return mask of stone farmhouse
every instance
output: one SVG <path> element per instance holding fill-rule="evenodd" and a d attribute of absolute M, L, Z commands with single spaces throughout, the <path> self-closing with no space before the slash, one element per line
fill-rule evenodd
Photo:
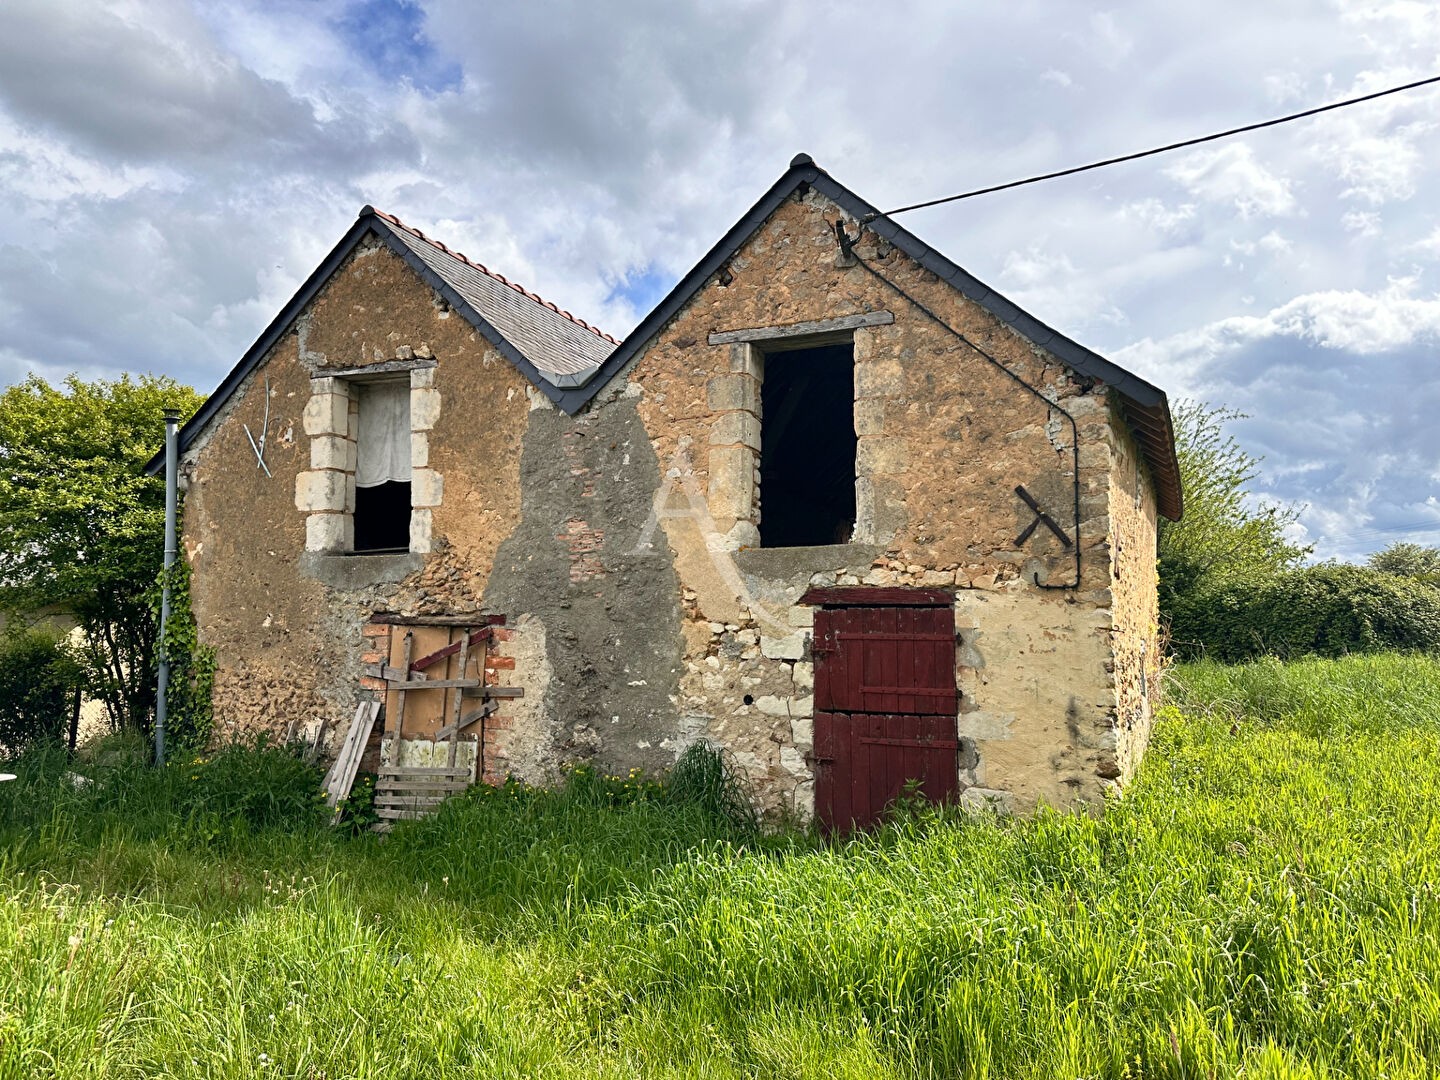
<path fill-rule="evenodd" d="M 841 828 L 870 822 L 911 779 L 928 795 L 1026 811 L 1040 804 L 1096 807 L 1133 773 L 1147 742 L 1157 684 L 1156 515 L 1178 520 L 1183 504 L 1165 393 L 1041 323 L 971 276 L 801 156 L 622 343 L 395 218 L 369 207 L 181 432 L 184 548 L 202 640 L 217 650 L 217 731 L 302 730 L 335 752 L 367 700 L 386 705 L 354 754 L 419 767 L 443 757 L 474 780 L 549 782 L 566 763 L 591 762 L 605 771 L 661 770 L 696 739 L 726 748 L 765 805 Z"/>

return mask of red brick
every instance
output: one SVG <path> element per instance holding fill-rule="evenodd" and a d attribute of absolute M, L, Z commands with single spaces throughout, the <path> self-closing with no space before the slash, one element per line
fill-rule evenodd
<path fill-rule="evenodd" d="M 382 652 L 370 650 L 361 654 L 361 662 L 365 664 L 371 664 L 384 663 L 386 659 L 386 655 Z"/>
<path fill-rule="evenodd" d="M 493 639 L 497 642 L 509 641 L 513 639 L 515 633 L 511 630 L 502 628 L 498 626 L 492 629 L 492 633 Z"/>
<path fill-rule="evenodd" d="M 367 623 L 362 628 L 361 632 L 363 637 L 370 638 L 388 638 L 390 631 L 390 627 L 386 624 Z"/>
<path fill-rule="evenodd" d="M 367 676 L 361 676 L 360 683 L 361 688 L 366 690 L 383 691 L 387 689 L 387 683 L 382 679 Z"/>
<path fill-rule="evenodd" d="M 516 662 L 514 657 L 499 656 L 487 656 L 485 667 L 490 670 L 513 670 L 516 666 Z"/>
<path fill-rule="evenodd" d="M 512 728 L 514 721 L 514 716 L 496 714 L 485 720 L 487 733 L 497 731 L 506 731 Z"/>

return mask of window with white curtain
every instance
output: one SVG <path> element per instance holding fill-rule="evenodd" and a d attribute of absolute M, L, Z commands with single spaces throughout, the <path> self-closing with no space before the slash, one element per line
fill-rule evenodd
<path fill-rule="evenodd" d="M 408 379 L 358 383 L 355 388 L 358 408 L 356 483 L 354 522 L 354 550 L 358 552 L 408 549 L 411 505 L 411 445 L 410 388 Z"/>

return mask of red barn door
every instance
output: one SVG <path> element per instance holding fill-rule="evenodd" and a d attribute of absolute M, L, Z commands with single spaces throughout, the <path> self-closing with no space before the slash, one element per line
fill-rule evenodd
<path fill-rule="evenodd" d="M 938 803 L 956 794 L 958 786 L 957 687 L 953 598 L 940 590 L 848 589 L 814 589 L 802 600 L 823 605 L 816 611 L 814 628 L 816 813 L 824 828 L 843 831 L 872 824 L 909 781 L 916 781 L 923 796 Z"/>

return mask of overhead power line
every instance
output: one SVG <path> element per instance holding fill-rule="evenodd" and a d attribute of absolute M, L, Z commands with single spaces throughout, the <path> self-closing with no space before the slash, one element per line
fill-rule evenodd
<path fill-rule="evenodd" d="M 907 205 L 868 216 L 864 219 L 867 223 L 879 218 L 1028 185 L 1156 155 L 1302 119 L 1323 113 L 1344 108 L 1440 82 L 1440 76 L 1435 76 L 1361 96 L 1242 126 L 1145 150 L 966 192 Z"/>

